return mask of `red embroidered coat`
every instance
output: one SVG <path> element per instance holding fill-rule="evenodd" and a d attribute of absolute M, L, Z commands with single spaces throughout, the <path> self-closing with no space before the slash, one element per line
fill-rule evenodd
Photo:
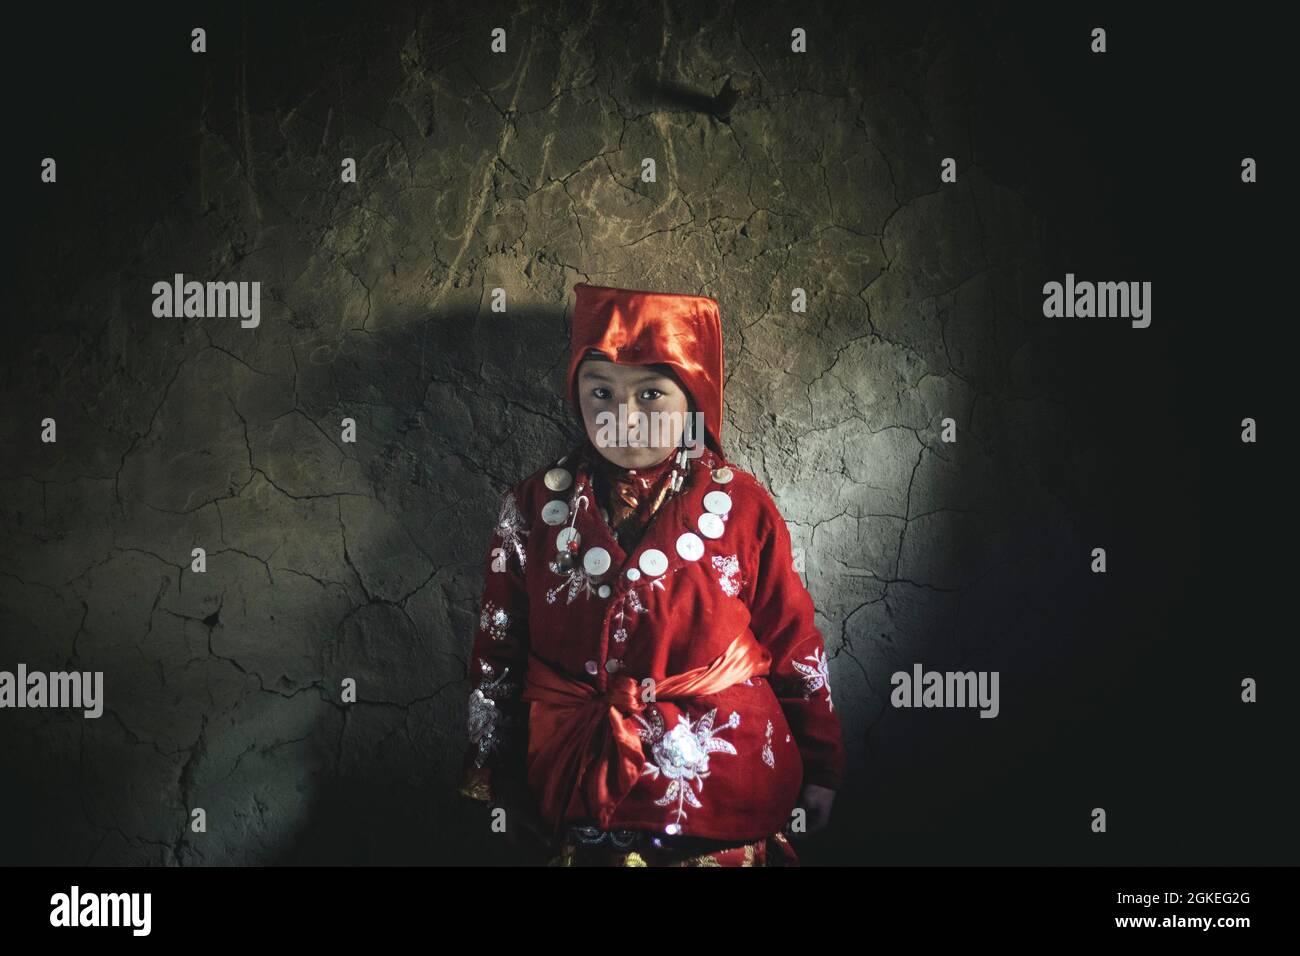
<path fill-rule="evenodd" d="M 472 648 L 469 735 L 463 794 L 492 801 L 494 777 L 539 778 L 529 745 L 531 703 L 521 697 L 531 659 L 586 685 L 593 698 L 608 694 L 619 680 L 633 679 L 638 689 L 716 660 L 745 630 L 771 655 L 769 671 L 703 697 L 649 701 L 623 716 L 641 750 L 627 788 L 598 820 L 580 798 L 549 823 L 599 825 L 612 829 L 644 829 L 724 840 L 759 839 L 787 824 L 803 783 L 840 788 L 844 746 L 831 692 L 823 639 L 815 625 L 812 600 L 794 567 L 789 532 L 769 493 L 749 474 L 726 463 L 716 451 L 701 449 L 680 492 L 661 505 L 631 554 L 624 553 L 593 498 L 589 469 L 577 451 L 514 485 L 505 496 L 489 551 L 479 625 Z M 571 570 L 557 563 L 558 535 L 572 524 L 581 543 Z M 597 722 L 618 719 L 607 700 L 594 701 Z M 601 574 L 601 561 L 584 560 L 592 549 L 603 549 L 610 561 Z"/>

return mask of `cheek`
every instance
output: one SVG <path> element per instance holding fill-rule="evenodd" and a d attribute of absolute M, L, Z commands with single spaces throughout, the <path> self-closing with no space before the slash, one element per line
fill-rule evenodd
<path fill-rule="evenodd" d="M 589 437 L 594 439 L 604 423 L 600 418 L 602 413 L 609 414 L 608 403 L 593 396 L 587 395 L 580 398 L 579 402 L 583 424 Z"/>

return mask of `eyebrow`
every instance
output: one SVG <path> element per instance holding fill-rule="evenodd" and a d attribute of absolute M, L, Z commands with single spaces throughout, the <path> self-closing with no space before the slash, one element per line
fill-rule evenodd
<path fill-rule="evenodd" d="M 608 384 L 613 384 L 613 380 L 594 369 L 588 369 L 581 374 L 580 378 L 584 380 L 596 381 Z M 671 381 L 670 377 L 662 373 L 654 372 L 648 372 L 631 380 L 636 384 L 643 383 L 650 381 L 659 381 L 666 380 Z"/>

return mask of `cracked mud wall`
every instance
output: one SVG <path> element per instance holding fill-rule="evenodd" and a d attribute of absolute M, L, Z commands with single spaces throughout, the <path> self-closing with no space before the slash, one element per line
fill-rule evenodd
<path fill-rule="evenodd" d="M 560 395 L 574 282 L 708 294 L 721 302 L 727 365 L 725 440 L 734 459 L 771 489 L 804 556 L 849 750 L 848 781 L 837 802 L 835 836 L 809 846 L 810 860 L 1031 859 L 1041 838 L 1005 834 L 1030 810 L 987 801 L 991 779 L 1020 773 L 1058 689 L 1044 676 L 1068 671 L 1103 598 L 1084 572 L 1088 547 L 1125 533 L 1106 499 L 1124 459 L 1089 388 L 1104 340 L 1040 318 L 1040 283 L 1082 263 L 1120 261 L 1104 241 L 1105 190 L 1074 143 L 1070 118 L 1037 85 L 1013 16 L 936 7 L 721 5 L 376 6 L 364 17 L 327 5 L 310 13 L 214 12 L 205 57 L 184 49 L 189 25 L 163 13 L 120 40 L 122 74 L 82 89 L 83 127 L 61 128 L 47 99 L 26 118 L 61 159 L 58 190 L 27 190 L 20 210 L 29 231 L 9 312 L 25 317 L 4 360 L 3 562 L 0 577 L 5 666 L 105 672 L 104 717 L 13 710 L 2 715 L 7 860 L 171 865 L 283 862 L 504 862 L 513 858 L 453 791 L 465 737 L 466 671 L 484 555 L 502 489 L 563 450 L 573 433 Z M 1045 677 L 1012 703 L 995 732 L 971 714 L 901 714 L 888 707 L 889 673 L 912 663 Z M 261 281 L 261 327 L 246 331 L 234 319 L 154 319 L 150 286 L 179 272 L 188 279 Z M 683 89 L 710 97 L 729 78 L 747 87 L 726 123 L 699 111 Z M 967 828 L 971 805 L 995 816 L 1005 842 Z M 808 28 L 813 53 L 785 52 L 792 21 Z M 508 53 L 487 54 L 487 29 L 506 27 Z M 1038 783 L 1040 798 L 1070 777 L 1065 763 Z M 1146 378 L 1151 402 L 1172 401 L 1158 371 Z M 58 444 L 39 444 L 38 421 L 57 419 Z M 339 184 L 339 161 L 356 158 L 360 182 Z M 342 677 L 358 680 L 359 702 L 338 703 Z M 206 809 L 208 833 L 187 831 L 191 807 Z M 959 182 L 940 184 L 939 162 L 956 157 Z M 193 547 L 208 549 L 207 573 L 187 570 Z M 808 290 L 807 313 L 789 311 L 791 288 Z M 494 287 L 507 290 L 508 314 L 488 311 Z M 342 417 L 357 420 L 357 444 L 340 443 Z M 645 156 L 658 162 L 658 183 L 638 181 Z M 938 440 L 944 417 L 957 421 L 958 443 Z M 1121 380 L 1135 358 L 1106 358 Z"/>

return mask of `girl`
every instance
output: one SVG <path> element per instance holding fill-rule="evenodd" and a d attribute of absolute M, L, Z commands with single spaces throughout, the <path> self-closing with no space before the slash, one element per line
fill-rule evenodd
<path fill-rule="evenodd" d="M 556 865 L 798 865 L 783 829 L 814 831 L 825 825 L 843 771 L 843 744 L 831 694 L 825 650 L 810 597 L 793 567 L 789 532 L 771 497 L 752 476 L 725 461 L 721 440 L 723 366 L 719 306 L 712 298 L 577 284 L 567 396 L 586 433 L 585 442 L 508 489 L 491 542 L 480 617 L 471 659 L 469 735 L 461 794 L 506 807 L 507 833 L 526 829 L 548 842 Z"/>

